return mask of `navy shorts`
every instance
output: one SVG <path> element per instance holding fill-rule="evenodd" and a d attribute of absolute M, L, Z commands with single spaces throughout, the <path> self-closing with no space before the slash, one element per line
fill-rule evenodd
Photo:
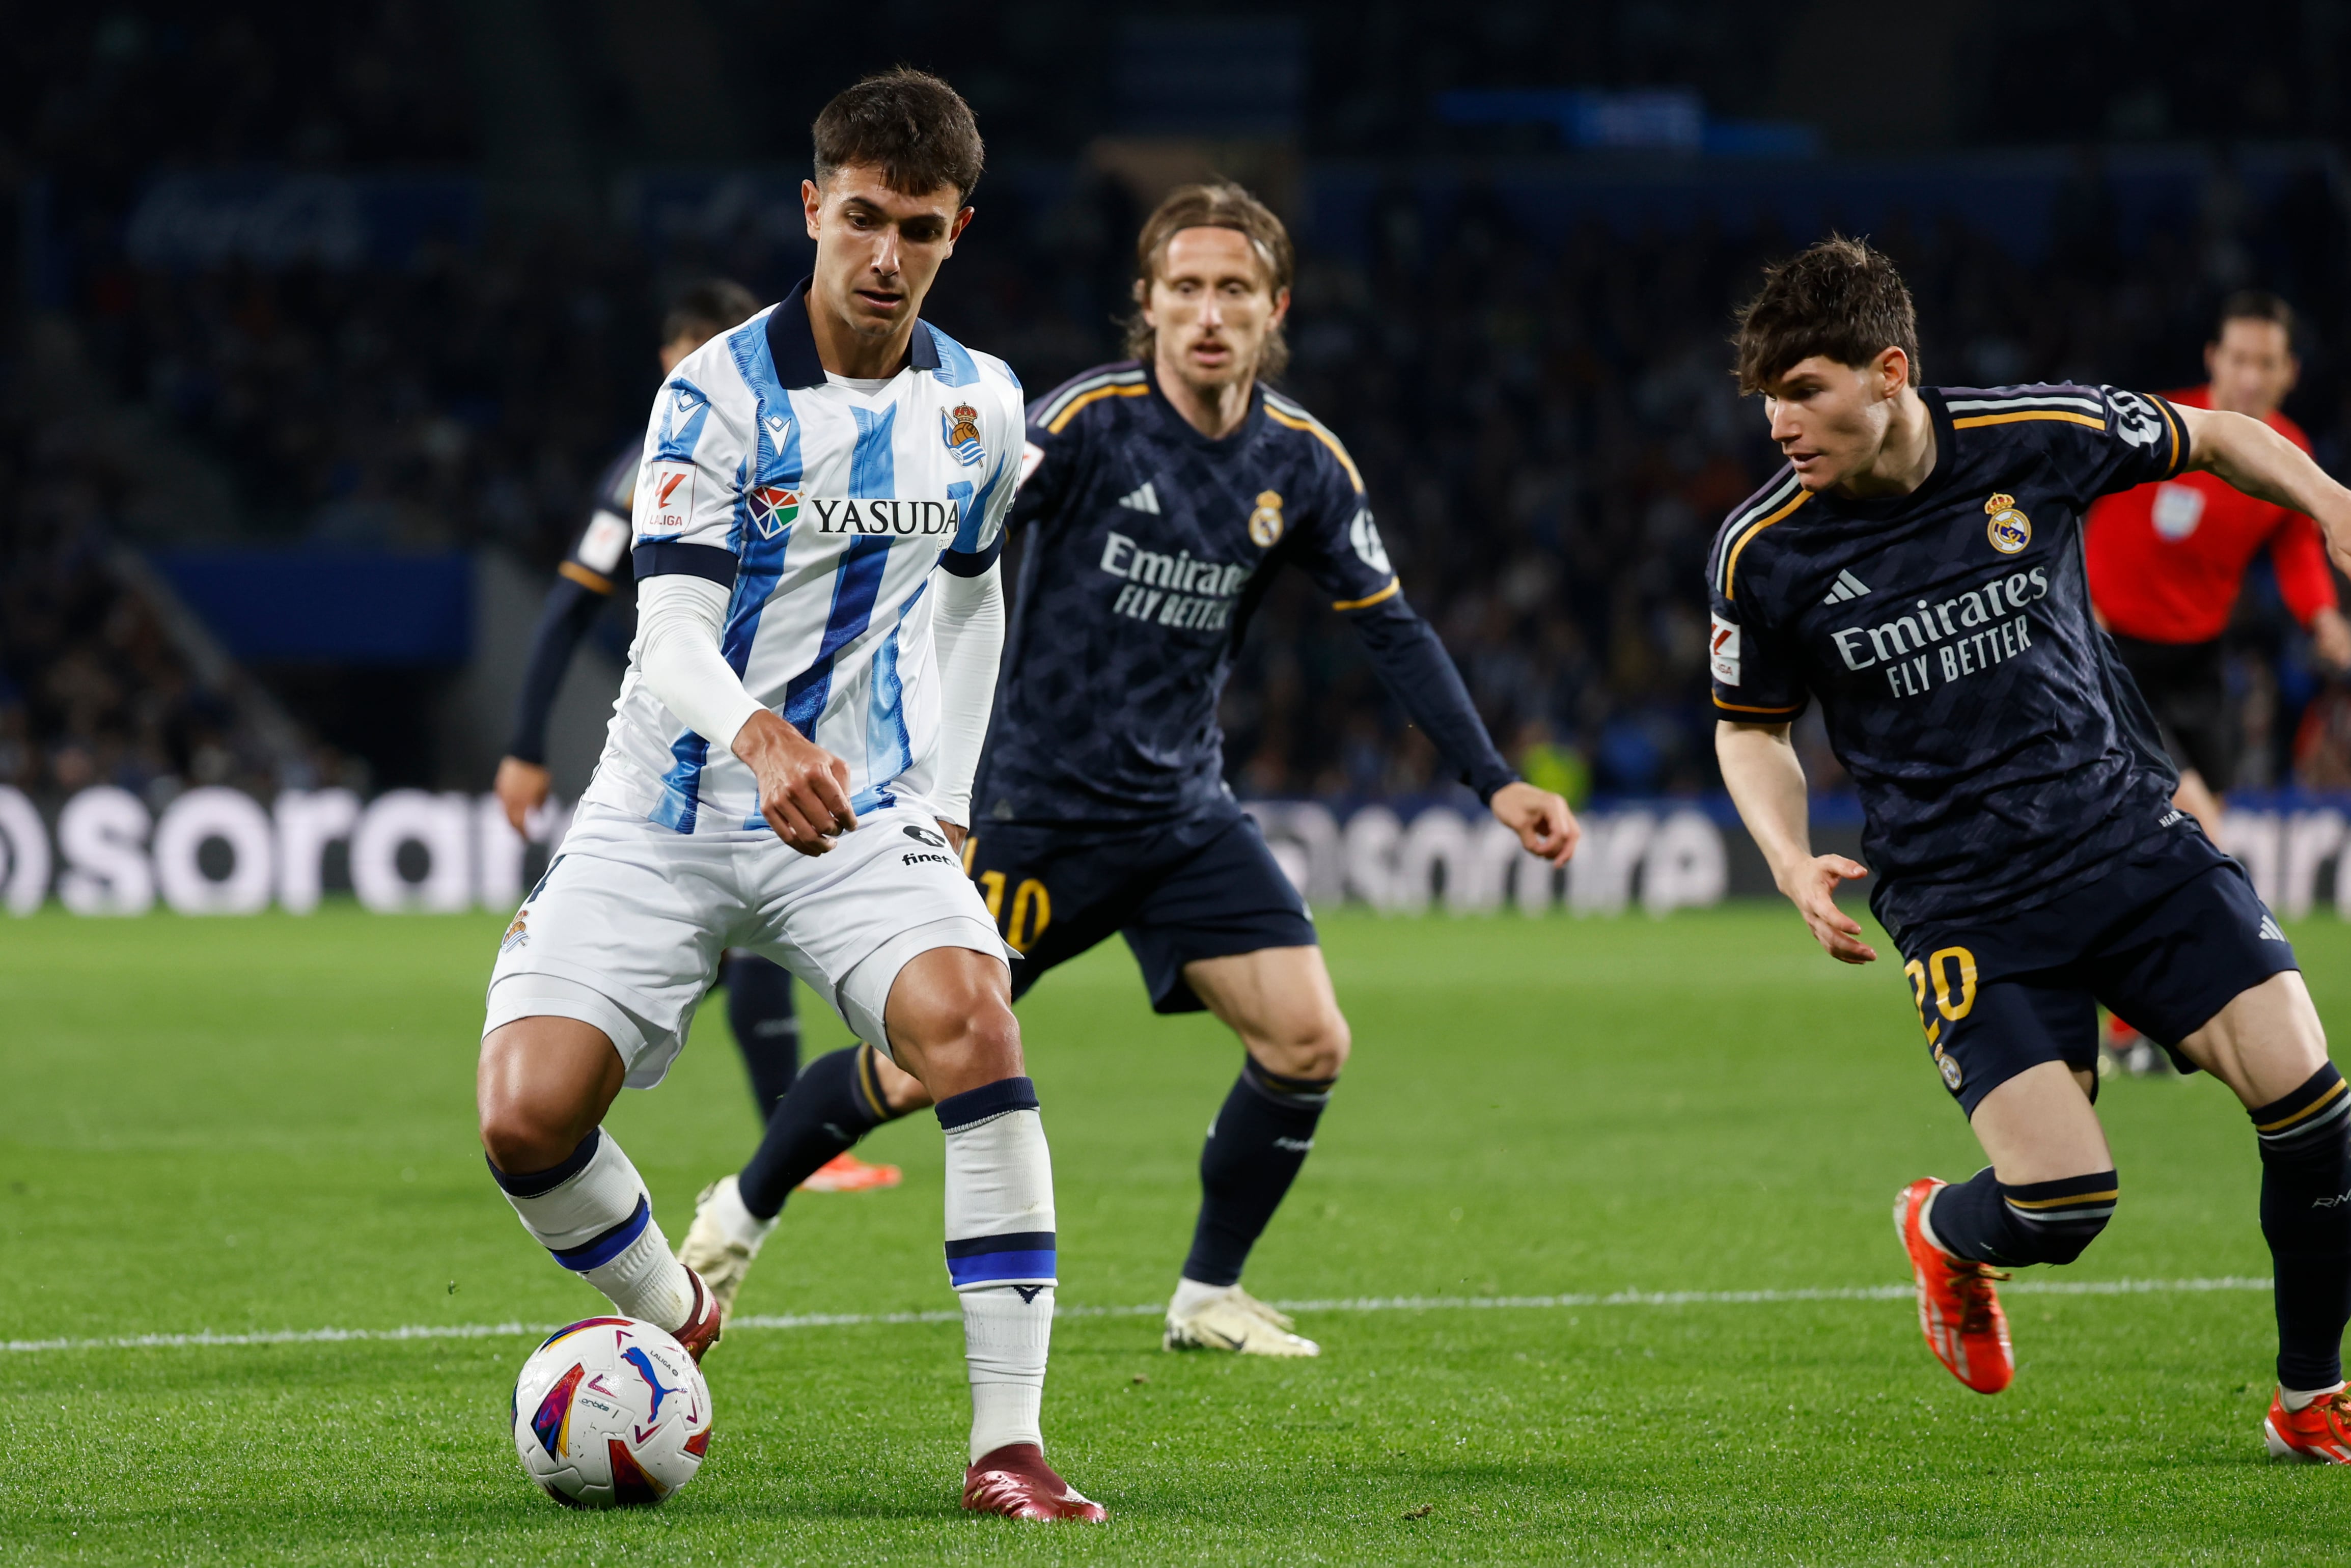
<path fill-rule="evenodd" d="M 1007 943 L 1020 956 L 1011 977 L 1016 1000 L 1050 967 L 1081 955 L 1114 933 L 1123 934 L 1142 969 L 1155 1012 L 1201 1011 L 1204 1005 L 1183 978 L 1183 967 L 1190 961 L 1278 947 L 1316 945 L 1316 934 L 1301 897 L 1272 856 L 1254 820 L 1236 810 L 1134 830 L 1071 829 L 1028 824 L 981 823 L 967 844 L 966 863 Z"/>
<path fill-rule="evenodd" d="M 2184 814 L 2118 860 L 2106 875 L 2041 906 L 2011 914 L 1917 923 L 1896 937 L 1931 1055 L 1947 1088 L 1970 1115 L 1993 1087 L 2042 1062 L 2059 1060 L 2076 1071 L 2095 1071 L 2099 1039 L 2097 1005 L 2103 1003 L 2171 1053 L 2183 1071 L 2194 1071 L 2176 1048 L 2241 993 L 2297 965 L 2291 946 L 2238 862 L 2221 854 Z"/>

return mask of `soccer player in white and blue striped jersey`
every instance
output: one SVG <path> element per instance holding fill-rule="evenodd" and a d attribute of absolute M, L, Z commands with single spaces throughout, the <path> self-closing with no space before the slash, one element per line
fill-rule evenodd
<path fill-rule="evenodd" d="M 1023 426 L 1021 390 L 1003 362 L 968 350 L 918 319 L 925 294 L 969 217 L 982 146 L 968 108 L 944 81 L 903 68 L 860 82 L 830 103 L 815 123 L 815 178 L 803 187 L 816 272 L 783 299 L 678 363 L 658 395 L 633 495 L 640 629 L 600 765 L 558 857 L 509 926 L 491 978 L 479 1075 L 481 1133 L 493 1174 L 533 1237 L 631 1315 L 673 1330 L 697 1358 L 718 1336 L 719 1314 L 706 1284 L 670 1254 L 640 1176 L 600 1124 L 620 1088 L 660 1082 L 725 949 L 739 946 L 775 957 L 833 1002 L 860 1038 L 883 1047 L 935 1097 L 946 1140 L 946 1267 L 963 1304 L 974 1413 L 964 1506 L 1027 1519 L 1102 1519 L 1044 1460 L 1039 1420 L 1057 1272 L 1050 1162 L 1008 997 L 1008 951 L 957 859 L 1002 644 L 1001 526 L 1016 484 Z"/>

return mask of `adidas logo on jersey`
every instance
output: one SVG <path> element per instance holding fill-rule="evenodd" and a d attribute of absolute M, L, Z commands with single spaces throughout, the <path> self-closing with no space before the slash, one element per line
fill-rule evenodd
<path fill-rule="evenodd" d="M 2259 939 L 2283 943 L 2287 940 L 2273 916 L 2264 915 L 2259 926 L 2257 935 Z"/>
<path fill-rule="evenodd" d="M 1152 515 L 1160 515 L 1162 510 L 1152 482 L 1146 481 L 1142 486 L 1128 495 L 1119 497 L 1117 504 L 1123 507 Z"/>
<path fill-rule="evenodd" d="M 1848 570 L 1841 570 L 1834 585 L 1823 601 L 1825 604 L 1836 604 L 1857 599 L 1873 591 Z"/>

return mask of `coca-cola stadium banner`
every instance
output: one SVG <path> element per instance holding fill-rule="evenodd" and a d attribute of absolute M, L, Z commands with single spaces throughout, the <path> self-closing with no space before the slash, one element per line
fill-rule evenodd
<path fill-rule="evenodd" d="M 400 789 L 363 801 L 349 789 L 287 790 L 266 805 L 235 789 L 189 789 L 156 812 L 129 790 L 101 785 L 71 796 L 50 821 L 22 792 L 0 786 L 0 907 L 26 916 L 54 898 L 76 915 L 141 915 L 160 906 L 185 915 L 253 915 L 274 906 L 301 915 L 346 889 L 363 908 L 388 914 L 511 910 L 560 840 L 570 812 L 559 800 L 539 814 L 528 836 L 514 832 L 495 796 Z M 1448 803 L 1334 808 L 1318 801 L 1249 802 L 1279 862 L 1312 904 L 1362 903 L 1386 913 L 1520 911 L 1611 915 L 1635 908 L 1654 915 L 1774 893 L 1767 867 L 1723 800 L 1620 803 L 1583 813 L 1583 845 L 1565 872 L 1526 854 L 1513 834 L 1482 812 Z M 2351 918 L 2351 801 L 2232 811 L 2224 837 L 2273 908 L 2292 918 L 2328 903 Z M 1858 853 L 1858 825 L 1850 813 L 1823 810 L 1814 823 L 1817 848 Z"/>

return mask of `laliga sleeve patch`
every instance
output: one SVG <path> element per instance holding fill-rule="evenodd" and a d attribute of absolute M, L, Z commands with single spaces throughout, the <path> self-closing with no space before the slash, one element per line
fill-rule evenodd
<path fill-rule="evenodd" d="M 1713 614 L 1710 639 L 1710 667 L 1713 680 L 1723 685 L 1736 687 L 1740 685 L 1740 627 L 1718 612 Z"/>
<path fill-rule="evenodd" d="M 1393 568 L 1370 511 L 1367 507 L 1359 511 L 1350 526 L 1350 541 L 1359 559 L 1374 571 L 1384 574 L 1393 574 Z"/>
<path fill-rule="evenodd" d="M 1045 455 L 1044 450 L 1037 444 L 1031 441 L 1024 441 L 1020 454 L 1019 469 L 1015 486 L 1016 495 L 1019 487 L 1025 485 L 1041 463 Z"/>
<path fill-rule="evenodd" d="M 638 532 L 648 537 L 680 534 L 688 528 L 692 515 L 695 484 L 695 466 L 690 462 L 657 461 L 650 465 L 639 490 L 642 521 Z"/>
<path fill-rule="evenodd" d="M 625 521 L 611 512 L 601 510 L 594 515 L 577 549 L 576 557 L 580 564 L 600 574 L 610 575 L 615 569 L 631 541 L 630 527 Z"/>

